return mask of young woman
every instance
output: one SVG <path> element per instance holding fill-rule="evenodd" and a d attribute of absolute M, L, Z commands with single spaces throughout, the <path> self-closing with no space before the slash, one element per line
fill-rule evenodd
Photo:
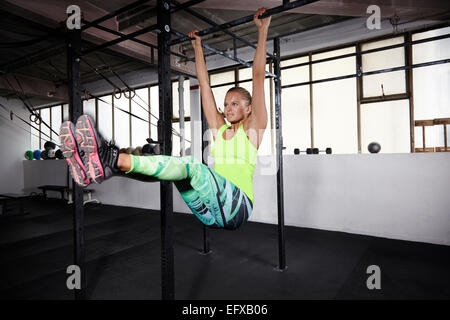
<path fill-rule="evenodd" d="M 212 170 L 191 156 L 183 157 L 174 157 L 165 155 L 137 156 L 119 152 L 118 147 L 105 141 L 95 129 L 95 125 L 90 117 L 86 115 L 81 116 L 75 125 L 68 121 L 62 124 L 60 134 L 62 150 L 70 169 L 72 176 L 77 184 L 84 187 L 92 182 L 99 183 L 120 172 L 145 175 L 160 180 L 173 181 L 187 205 L 200 221 L 207 226 L 235 230 L 248 220 L 253 210 L 253 177 L 258 149 L 261 143 L 268 118 L 265 103 L 264 85 L 266 58 L 266 39 L 271 18 L 257 19 L 267 9 L 261 8 L 254 14 L 254 22 L 258 29 L 258 42 L 253 64 L 253 97 L 244 88 L 234 87 L 227 92 L 224 103 L 224 114 L 231 125 L 227 125 L 222 115 L 218 110 L 210 86 L 200 38 L 195 34 L 196 30 L 189 33 L 195 53 L 196 71 L 200 86 L 203 109 L 209 127 L 213 133 L 214 142 L 212 153 L 215 160 L 215 169 Z"/>

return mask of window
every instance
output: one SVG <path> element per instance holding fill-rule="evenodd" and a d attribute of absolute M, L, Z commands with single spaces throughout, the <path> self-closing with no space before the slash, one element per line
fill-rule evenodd
<path fill-rule="evenodd" d="M 62 109 L 61 104 L 57 106 L 51 107 L 51 124 L 50 124 L 53 130 L 59 135 L 60 128 L 62 121 L 61 123 L 62 117 L 62 112 L 61 114 Z M 52 138 L 54 142 L 59 143 L 59 139 L 57 135 L 56 135 L 52 131 Z"/>
<path fill-rule="evenodd" d="M 294 154 L 294 149 L 298 148 L 304 151 L 307 148 L 311 147 L 311 128 L 310 123 L 311 119 L 310 108 L 310 85 L 305 85 L 296 87 L 283 89 L 281 97 L 282 124 L 283 136 L 283 144 L 286 149 L 283 154 Z M 287 69 L 281 71 L 282 85 L 296 84 L 309 81 L 309 65 Z M 281 61 L 281 67 L 308 62 L 310 57 L 301 57 L 292 59 Z"/>
<path fill-rule="evenodd" d="M 113 139 L 113 135 L 112 116 L 113 112 L 111 104 L 112 104 L 112 98 L 111 94 L 106 96 L 103 96 L 98 99 L 98 121 L 97 125 L 99 132 L 107 141 L 111 141 Z"/>
<path fill-rule="evenodd" d="M 39 131 L 35 129 L 32 127 L 30 127 L 30 133 L 31 131 L 30 140 L 30 147 L 32 151 L 36 150 L 41 149 L 40 146 Z M 32 124 L 35 126 L 37 125 Z"/>
<path fill-rule="evenodd" d="M 136 94 L 134 98 L 131 102 L 131 112 L 137 116 L 144 120 L 131 116 L 132 139 L 132 147 L 142 146 L 148 142 L 146 140 L 149 136 L 149 109 L 148 92 L 148 88 L 141 89 L 135 90 Z"/>
<path fill-rule="evenodd" d="M 121 148 L 126 148 L 130 147 L 130 118 L 129 114 L 123 111 L 130 111 L 130 100 L 123 95 L 122 95 L 120 99 L 113 98 L 113 102 L 115 107 L 114 110 L 114 139 L 116 144 Z"/>
<path fill-rule="evenodd" d="M 157 86 L 152 86 L 150 89 L 150 109 L 152 114 L 151 117 L 151 125 L 150 129 L 151 133 L 151 138 L 155 141 L 159 140 L 158 139 L 158 132 L 157 128 L 159 116 L 159 87 Z"/>
<path fill-rule="evenodd" d="M 172 83 L 172 91 L 173 97 L 172 95 L 173 105 L 173 118 L 178 120 L 179 116 L 179 81 L 176 81 Z M 184 116 L 186 117 L 190 117 L 190 94 L 189 90 L 190 88 L 190 84 L 189 80 L 184 80 L 183 83 L 184 95 L 183 93 L 184 103 Z"/>
<path fill-rule="evenodd" d="M 310 97 L 309 86 L 301 86 L 299 87 L 283 89 L 281 98 L 282 104 L 281 108 L 282 114 L 283 146 L 286 147 L 284 154 L 294 154 L 294 149 L 298 148 L 304 151 L 307 148 L 311 147 L 310 104 Z"/>
<path fill-rule="evenodd" d="M 313 80 L 320 80 L 333 77 L 336 77 L 354 74 L 356 69 L 356 59 L 354 55 L 350 57 L 345 58 L 312 64 L 312 72 Z M 314 54 L 312 56 L 312 61 L 315 61 L 348 54 L 355 53 L 356 50 L 354 46 L 345 48 Z"/>
<path fill-rule="evenodd" d="M 365 76 L 363 78 L 363 88 L 362 88 L 364 97 L 379 97 L 384 95 L 388 95 L 406 93 L 405 70 L 397 71 L 371 75 Z M 405 65 L 405 50 L 403 46 L 398 48 L 390 49 L 362 55 L 362 71 L 367 72 L 403 66 Z M 363 51 L 404 43 L 404 37 L 402 36 L 384 40 L 362 44 L 361 49 Z"/>
<path fill-rule="evenodd" d="M 406 153 L 410 152 L 410 135 L 409 100 L 394 101 L 374 103 L 369 103 L 361 106 L 361 133 L 362 153 L 369 153 L 367 147 L 372 142 L 378 142 L 381 146 L 380 153 Z"/>
<path fill-rule="evenodd" d="M 450 63 L 442 64 L 423 67 L 413 69 L 414 110 L 414 120 L 430 120 L 438 118 L 450 118 Z M 416 64 L 450 58 L 450 38 L 413 45 L 413 64 Z M 426 147 L 444 146 L 444 130 L 442 125 L 431 126 L 425 127 L 425 140 Z M 450 33 L 450 27 L 447 27 L 420 33 L 413 34 L 412 40 L 420 40 Z M 415 127 L 415 148 L 423 148 L 423 135 L 421 127 Z M 447 141 L 450 141 L 450 129 L 447 125 Z"/>
<path fill-rule="evenodd" d="M 69 108 L 68 104 L 64 104 L 63 107 L 63 121 L 68 121 L 69 119 Z"/>
<path fill-rule="evenodd" d="M 210 75 L 210 81 L 211 85 L 215 85 L 227 83 L 236 81 L 235 80 L 235 74 L 234 70 L 230 71 L 227 71 L 219 73 L 214 73 Z"/>
<path fill-rule="evenodd" d="M 440 60 L 450 58 L 450 38 L 444 39 L 417 44 L 413 45 L 413 54 L 414 64 Z M 450 34 L 450 27 L 447 27 L 419 33 L 417 33 L 412 35 L 412 40 L 415 41 L 439 36 L 443 35 Z"/>
<path fill-rule="evenodd" d="M 356 78 L 350 78 L 348 79 L 313 84 L 313 131 L 314 147 L 323 150 L 328 147 L 332 148 L 335 154 L 358 153 L 357 114 L 356 83 Z M 313 80 L 316 80 L 343 75 L 354 74 L 357 59 L 353 56 L 351 57 L 313 64 L 312 69 Z M 317 54 L 312 56 L 312 61 L 354 52 L 355 52 L 355 47 L 348 48 Z"/>
<path fill-rule="evenodd" d="M 41 141 L 40 148 L 44 149 L 44 146 L 45 142 L 50 140 L 50 132 L 51 132 L 50 128 L 45 125 L 44 122 L 48 125 L 50 126 L 50 108 L 42 108 L 44 109 L 40 109 L 40 114 L 42 121 L 40 125 L 40 130 L 42 131 L 41 136 Z"/>
<path fill-rule="evenodd" d="M 281 73 L 282 84 L 283 86 L 287 85 L 300 83 L 309 81 L 309 64 L 304 66 L 298 67 L 282 70 Z M 281 67 L 285 67 L 297 64 L 305 63 L 309 63 L 309 57 L 302 57 L 281 61 Z"/>
<path fill-rule="evenodd" d="M 93 97 L 92 99 L 86 100 L 83 101 L 83 114 L 86 114 L 90 116 L 96 123 L 96 113 L 95 100 Z"/>

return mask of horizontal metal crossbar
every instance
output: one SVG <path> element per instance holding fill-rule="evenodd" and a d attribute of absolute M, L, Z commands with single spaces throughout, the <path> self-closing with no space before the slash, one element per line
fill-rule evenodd
<path fill-rule="evenodd" d="M 244 80 L 234 81 L 220 84 L 214 85 L 209 86 L 212 88 L 216 88 L 220 87 L 234 85 L 249 82 L 253 81 L 253 79 L 246 79 Z M 265 79 L 271 78 L 272 77 L 266 76 Z"/>
<path fill-rule="evenodd" d="M 365 72 L 358 74 L 353 74 L 323 79 L 287 85 L 282 86 L 282 89 L 286 89 L 305 85 L 309 85 L 321 83 L 325 82 L 334 81 L 371 75 L 391 72 L 400 71 L 417 68 L 448 63 L 450 63 L 450 59 L 439 60 L 435 61 L 416 64 L 411 65 L 384 69 L 367 72 Z"/>
<path fill-rule="evenodd" d="M 283 5 L 269 9 L 257 18 L 261 19 L 276 14 L 309 4 L 320 0 L 298 0 L 296 1 L 288 2 L 284 2 Z M 248 22 L 253 21 L 253 15 L 249 15 L 223 24 L 214 26 L 210 28 L 202 30 L 197 33 L 198 36 L 202 36 L 224 30 L 233 27 L 244 24 Z M 173 45 L 182 43 L 187 41 L 190 39 L 187 37 L 181 37 L 170 42 L 169 41 L 169 45 Z"/>
<path fill-rule="evenodd" d="M 130 40 L 135 37 L 145 33 L 153 31 L 159 28 L 156 24 L 144 28 L 129 34 L 121 36 L 118 38 L 89 49 L 83 51 L 82 54 L 85 55 L 108 47 L 119 43 L 126 40 Z"/>
<path fill-rule="evenodd" d="M 309 62 L 302 63 L 281 67 L 281 70 L 284 70 L 299 67 L 306 66 L 310 64 L 313 64 L 326 62 L 355 56 L 372 53 L 404 47 L 406 46 L 419 44 L 434 41 L 450 38 L 450 34 L 442 35 L 430 38 L 422 39 L 421 40 L 409 41 L 398 44 L 377 48 L 363 51 L 346 54 L 332 57 L 323 59 L 316 60 Z"/>
<path fill-rule="evenodd" d="M 100 25 L 95 25 L 97 26 L 93 26 L 93 27 L 103 31 L 108 32 L 117 36 L 121 37 L 125 37 L 127 35 L 122 33 L 105 27 Z M 129 40 L 140 44 L 157 50 L 157 46 L 139 39 L 132 38 L 128 39 Z M 172 51 L 171 50 L 171 54 L 177 56 L 186 60 L 187 61 L 195 61 L 195 60 L 179 53 Z M 88 24 L 89 22 L 83 19 L 82 20 L 83 23 Z"/>

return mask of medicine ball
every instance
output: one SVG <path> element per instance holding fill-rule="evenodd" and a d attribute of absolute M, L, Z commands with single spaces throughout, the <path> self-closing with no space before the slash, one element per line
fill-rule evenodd
<path fill-rule="evenodd" d="M 61 149 L 58 149 L 57 151 L 56 149 L 55 156 L 58 160 L 59 159 L 64 159 L 64 157 Z"/>
<path fill-rule="evenodd" d="M 33 153 L 33 158 L 37 160 L 40 160 L 41 158 L 41 150 L 35 150 Z"/>
<path fill-rule="evenodd" d="M 46 150 L 54 149 L 56 148 L 56 144 L 55 143 L 51 141 L 47 141 L 46 143 L 45 141 L 44 148 Z"/>
<path fill-rule="evenodd" d="M 47 150 L 43 150 L 41 153 L 41 157 L 44 161 L 45 160 L 49 159 L 48 155 L 48 151 Z"/>
<path fill-rule="evenodd" d="M 51 149 L 47 150 L 48 154 L 48 158 L 51 159 L 55 159 L 56 153 L 55 149 Z"/>
<path fill-rule="evenodd" d="M 25 153 L 25 159 L 29 160 L 33 160 L 33 151 L 29 150 L 28 149 Z"/>
<path fill-rule="evenodd" d="M 380 144 L 376 142 L 373 142 L 368 145 L 368 151 L 371 153 L 376 153 L 380 152 L 381 148 Z"/>

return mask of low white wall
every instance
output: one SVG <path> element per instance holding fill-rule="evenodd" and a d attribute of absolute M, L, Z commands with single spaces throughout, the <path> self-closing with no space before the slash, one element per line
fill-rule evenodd
<path fill-rule="evenodd" d="M 284 155 L 284 182 L 285 224 L 288 225 L 376 236 L 397 239 L 450 245 L 450 198 L 447 193 L 450 188 L 450 153 L 439 153 L 417 154 L 374 154 L 330 155 Z M 154 209 L 160 210 L 160 196 L 159 183 L 142 182 L 122 177 L 114 177 L 100 185 L 89 185 L 96 190 L 94 197 L 106 204 Z M 259 157 L 254 179 L 255 206 L 251 221 L 263 222 L 277 224 L 277 196 L 276 169 L 273 156 Z M 48 184 L 64 183 L 65 161 L 24 161 L 26 187 Z M 174 211 L 189 213 L 190 211 L 174 186 Z"/>
<path fill-rule="evenodd" d="M 285 224 L 289 225 L 370 235 L 382 237 L 450 245 L 450 198 L 447 193 L 450 188 L 450 153 L 439 153 L 417 154 L 374 154 L 332 155 L 284 155 L 284 184 Z M 268 176 L 256 174 L 254 178 L 255 194 L 255 210 L 251 220 L 277 224 L 276 176 Z"/>

